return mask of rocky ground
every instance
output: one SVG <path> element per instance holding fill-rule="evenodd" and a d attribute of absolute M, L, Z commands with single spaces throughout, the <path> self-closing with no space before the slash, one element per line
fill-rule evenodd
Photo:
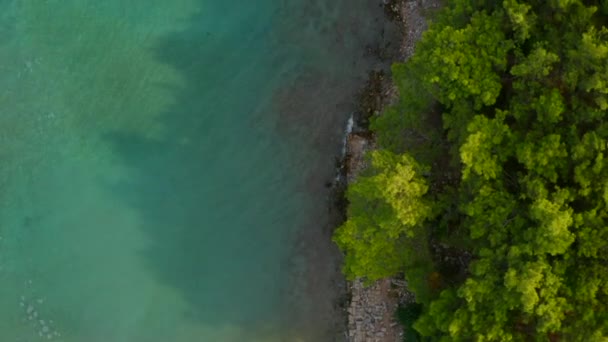
<path fill-rule="evenodd" d="M 407 289 L 406 283 L 402 280 L 386 278 L 367 286 L 359 279 L 348 283 L 351 299 L 347 308 L 348 316 L 348 341 L 353 342 L 403 342 L 403 328 L 397 321 L 395 315 L 396 310 L 400 303 L 408 302 L 413 300 L 413 296 Z M 423 32 L 427 27 L 425 15 L 438 8 L 441 0 L 407 0 L 395 1 L 385 0 L 385 6 L 394 19 L 400 21 L 403 25 L 403 39 L 400 52 L 400 59 L 405 60 L 413 54 L 415 44 L 420 38 Z M 374 147 L 373 136 L 367 131 L 355 128 L 347 137 L 345 162 L 347 183 L 351 183 L 365 167 L 364 153 Z M 396 99 L 397 92 L 390 80 L 382 80 L 381 91 L 377 93 L 379 104 L 379 111 Z"/>

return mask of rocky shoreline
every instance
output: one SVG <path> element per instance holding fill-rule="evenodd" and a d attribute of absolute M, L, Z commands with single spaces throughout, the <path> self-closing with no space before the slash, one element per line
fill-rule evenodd
<path fill-rule="evenodd" d="M 399 279 L 385 278 L 365 287 L 361 278 L 347 283 L 349 299 L 345 306 L 347 321 L 347 341 L 352 342 L 403 342 L 403 327 L 398 322 L 395 314 L 399 305 L 413 301 L 414 297 L 403 280 Z M 364 155 L 368 151 L 375 148 L 374 138 L 368 127 L 368 121 L 371 116 L 380 114 L 384 108 L 397 100 L 397 91 L 392 81 L 381 72 L 371 72 L 366 86 L 361 95 L 359 110 L 353 121 L 352 129 L 347 134 L 343 159 L 341 165 L 343 187 L 351 183 L 366 166 Z M 384 0 L 385 11 L 390 19 L 398 22 L 403 32 L 398 56 L 393 57 L 394 61 L 404 61 L 413 54 L 415 44 L 420 38 L 427 26 L 423 15 L 440 6 L 440 0 Z"/>

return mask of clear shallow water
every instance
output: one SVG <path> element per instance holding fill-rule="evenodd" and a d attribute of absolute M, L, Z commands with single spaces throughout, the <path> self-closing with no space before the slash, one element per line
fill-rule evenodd
<path fill-rule="evenodd" d="M 329 341 L 336 324 L 336 260 L 329 240 L 325 182 L 332 180 L 333 154 L 339 150 L 340 133 L 353 103 L 353 94 L 372 60 L 362 55 L 363 47 L 377 37 L 381 10 L 367 1 L 249 1 L 238 4 L 215 0 L 94 1 L 90 0 L 0 0 L 0 341 L 132 342 L 146 341 Z"/>

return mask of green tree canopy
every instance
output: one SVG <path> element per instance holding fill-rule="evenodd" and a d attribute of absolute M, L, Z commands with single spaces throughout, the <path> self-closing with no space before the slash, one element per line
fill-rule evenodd
<path fill-rule="evenodd" d="M 403 272 L 425 309 L 414 327 L 427 339 L 441 341 L 608 341 L 608 172 L 605 161 L 608 144 L 608 125 L 605 121 L 608 103 L 608 1 L 556 0 L 507 0 L 501 1 L 451 0 L 432 23 L 409 62 L 393 66 L 393 76 L 400 93 L 400 101 L 372 122 L 381 149 L 372 153 L 370 170 L 350 186 L 347 195 L 350 202 L 347 221 L 336 233 L 336 241 L 346 254 L 346 274 L 373 279 Z M 428 279 L 440 279 L 438 291 L 430 291 L 437 283 Z"/>
<path fill-rule="evenodd" d="M 417 163 L 413 158 L 406 154 L 397 155 L 384 150 L 380 150 L 370 153 L 370 166 L 366 174 L 349 186 L 347 194 L 350 203 L 348 211 L 349 220 L 337 230 L 334 239 L 339 246 L 346 252 L 344 271 L 348 277 L 364 277 L 370 280 L 376 280 L 399 272 L 405 263 L 407 251 L 404 247 L 406 239 L 415 237 L 420 226 L 432 213 L 431 203 L 424 199 L 429 187 L 423 176 L 425 168 Z"/>

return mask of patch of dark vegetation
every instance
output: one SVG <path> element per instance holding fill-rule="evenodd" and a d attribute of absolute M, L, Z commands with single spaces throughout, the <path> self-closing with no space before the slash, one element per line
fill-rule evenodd
<path fill-rule="evenodd" d="M 409 303 L 399 307 L 396 314 L 398 321 L 402 324 L 404 328 L 404 332 L 403 341 L 411 342 L 415 342 L 422 341 L 421 337 L 416 331 L 413 327 L 414 322 L 419 318 L 423 311 L 423 305 L 418 303 Z"/>
<path fill-rule="evenodd" d="M 358 110 L 354 118 L 358 128 L 364 131 L 368 131 L 371 117 L 378 114 L 383 109 L 383 105 L 385 98 L 383 90 L 386 78 L 385 72 L 381 70 L 371 70 L 368 75 L 368 79 L 364 87 L 360 93 L 359 98 Z"/>

